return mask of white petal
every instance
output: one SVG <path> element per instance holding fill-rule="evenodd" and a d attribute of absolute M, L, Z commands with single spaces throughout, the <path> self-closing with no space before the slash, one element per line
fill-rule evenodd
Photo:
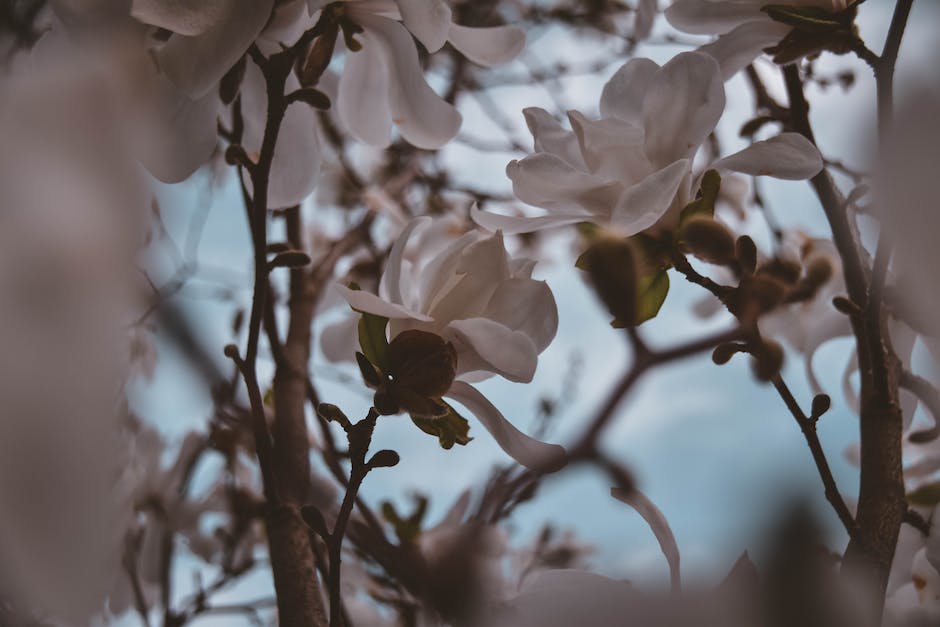
<path fill-rule="evenodd" d="M 406 141 L 419 148 L 437 149 L 455 137 L 461 125 L 461 117 L 455 108 L 437 95 L 425 81 L 414 43 L 406 29 L 399 23 L 382 17 L 356 12 L 355 20 L 366 29 L 364 45 L 379 45 L 391 74 L 390 83 L 389 102 L 393 120 Z"/>
<path fill-rule="evenodd" d="M 676 0 L 666 9 L 665 14 L 667 21 L 678 30 L 698 34 L 712 34 L 725 32 L 747 20 L 768 20 L 760 10 L 762 2 L 741 2 L 733 0 L 720 1 L 706 0 Z"/>
<path fill-rule="evenodd" d="M 697 51 L 711 55 L 720 65 L 723 80 L 729 79 L 763 53 L 764 49 L 777 43 L 786 35 L 789 29 L 787 25 L 769 20 L 756 20 L 743 23 L 730 31 L 718 37 L 714 42 L 701 46 Z"/>
<path fill-rule="evenodd" d="M 655 225 L 669 210 L 683 181 L 689 173 L 690 164 L 688 160 L 682 159 L 652 174 L 637 184 L 628 188 L 619 200 L 611 216 L 610 226 L 623 236 L 631 236 Z"/>
<path fill-rule="evenodd" d="M 643 41 L 649 37 L 658 9 L 657 0 L 638 0 L 636 8 L 633 29 L 633 38 L 637 41 Z"/>
<path fill-rule="evenodd" d="M 551 290 L 545 282 L 524 278 L 512 278 L 500 283 L 489 302 L 483 315 L 487 318 L 495 321 L 510 329 L 524 333 L 533 343 L 540 354 L 555 337 L 558 325 L 558 315 L 556 302 Z"/>
<path fill-rule="evenodd" d="M 506 173 L 513 183 L 513 191 L 516 197 L 529 204 L 547 209 L 571 213 L 585 211 L 605 220 L 622 191 L 622 185 L 618 182 L 607 182 L 586 172 L 574 169 L 559 157 L 546 153 L 536 153 L 519 161 L 513 160 L 507 165 Z"/>
<path fill-rule="evenodd" d="M 183 35 L 199 35 L 229 16 L 238 0 L 201 0 L 194 2 L 190 0 L 132 0 L 131 16 L 144 23 L 162 28 Z"/>
<path fill-rule="evenodd" d="M 499 230 L 507 234 L 527 233 L 545 229 L 552 228 L 585 222 L 597 222 L 597 217 L 590 214 L 555 214 L 531 217 L 521 216 L 509 216 L 482 211 L 475 204 L 471 209 L 470 217 L 475 223 L 492 232 Z"/>
<path fill-rule="evenodd" d="M 515 58 L 524 48 L 526 39 L 524 31 L 518 27 L 507 25 L 482 28 L 473 28 L 452 24 L 450 28 L 448 39 L 451 44 L 466 57 L 476 63 L 485 67 L 490 67 L 508 62 Z"/>
<path fill-rule="evenodd" d="M 389 99 L 391 77 L 387 59 L 381 50 L 381 46 L 371 40 L 371 35 L 367 32 L 358 35 L 363 45 L 359 51 L 346 53 L 345 66 L 340 78 L 336 104 L 337 115 L 353 137 L 362 142 L 373 146 L 384 147 L 389 144 L 392 124 L 392 117 Z"/>
<path fill-rule="evenodd" d="M 456 401 L 472 412 L 494 438 L 503 450 L 519 463 L 529 468 L 545 472 L 553 472 L 563 467 L 566 462 L 566 452 L 561 446 L 538 441 L 519 431 L 477 390 L 468 384 L 461 381 L 455 381 L 446 396 Z"/>
<path fill-rule="evenodd" d="M 179 90 L 163 76 L 153 75 L 150 88 L 141 106 L 134 110 L 142 115 L 130 130 L 136 141 L 137 154 L 147 169 L 157 178 L 165 182 L 178 182 L 184 180 L 209 159 L 217 144 L 216 119 L 220 103 L 214 93 L 194 101 Z"/>
<path fill-rule="evenodd" d="M 584 161 L 593 175 L 605 180 L 616 180 L 628 185 L 649 175 L 654 169 L 645 155 L 643 129 L 617 118 L 607 118 L 599 120 L 589 120 L 580 113 L 572 110 L 568 114 L 571 125 L 577 137 Z"/>
<path fill-rule="evenodd" d="M 713 131 L 723 111 L 725 103 L 724 87 L 717 62 L 710 56 L 693 51 L 676 55 L 658 71 L 651 81 L 643 103 L 643 116 L 646 135 L 646 153 L 651 162 L 661 167 L 678 159 L 692 157 L 708 135 Z"/>
<path fill-rule="evenodd" d="M 484 318 L 471 318 L 451 321 L 442 333 L 453 342 L 458 355 L 458 374 L 480 370 L 494 372 L 514 382 L 528 382 L 532 380 L 537 366 L 538 352 L 532 340 L 524 333 L 510 329 L 497 322 Z"/>
<path fill-rule="evenodd" d="M 174 83 L 194 98 L 199 98 L 209 92 L 246 51 L 250 45 L 259 34 L 270 16 L 274 0 L 242 0 L 225 19 L 200 35 L 194 36 L 174 35 L 156 54 L 160 67 Z"/>
<path fill-rule="evenodd" d="M 451 25 L 451 8 L 442 0 L 396 0 L 405 26 L 424 46 L 430 54 L 437 51 L 445 44 Z"/>
<path fill-rule="evenodd" d="M 557 119 L 545 110 L 537 107 L 529 107 L 522 110 L 526 123 L 534 139 L 534 152 L 544 152 L 553 154 L 558 157 L 574 168 L 587 171 L 587 166 L 584 162 L 578 138 L 574 132 L 563 128 Z"/>
<path fill-rule="evenodd" d="M 424 227 L 430 223 L 431 219 L 425 216 L 414 219 L 403 229 L 391 248 L 385 270 L 380 280 L 379 291 L 381 297 L 392 303 L 404 305 L 405 301 L 402 292 L 402 262 L 405 249 L 410 238 L 415 229 L 420 226 Z"/>
<path fill-rule="evenodd" d="M 929 533 L 926 542 L 926 556 L 928 561 L 939 574 L 940 572 L 940 506 L 937 506 L 933 511 Z"/>
<path fill-rule="evenodd" d="M 678 592 L 680 588 L 680 557 L 678 547 L 673 533 L 664 515 L 644 494 L 635 489 L 629 492 L 619 488 L 611 488 L 611 495 L 616 499 L 631 506 L 641 515 L 651 528 L 669 565 L 671 582 L 673 592 Z"/>
<path fill-rule="evenodd" d="M 492 236 L 481 239 L 466 246 L 460 253 L 453 266 L 453 275 L 459 280 L 446 282 L 447 289 L 440 289 L 429 304 L 428 312 L 439 324 L 443 325 L 452 320 L 471 318 L 480 315 L 486 306 L 500 282 L 510 277 L 507 254 L 505 248 L 502 233 L 498 232 Z"/>
<path fill-rule="evenodd" d="M 636 125 L 642 124 L 642 104 L 648 87 L 655 73 L 660 69 L 659 65 L 647 58 L 635 58 L 622 65 L 607 82 L 602 91 L 600 102 L 600 113 L 603 118 L 613 117 L 618 118 Z"/>
<path fill-rule="evenodd" d="M 432 321 L 428 316 L 410 311 L 400 305 L 389 303 L 375 295 L 361 290 L 353 290 L 345 286 L 337 284 L 336 288 L 343 296 L 353 309 L 392 319 L 402 318 L 423 321 Z"/>
<path fill-rule="evenodd" d="M 726 169 L 753 175 L 764 175 L 787 180 L 801 180 L 810 178 L 820 172 L 824 165 L 818 150 L 809 140 L 797 133 L 783 133 L 770 139 L 757 142 L 745 149 L 717 161 L 711 167 L 718 169 Z"/>
<path fill-rule="evenodd" d="M 461 254 L 466 247 L 478 240 L 480 234 L 475 231 L 471 231 L 456 239 L 427 262 L 421 269 L 418 281 L 416 311 L 429 311 L 431 306 L 440 300 L 448 291 L 454 287 L 454 279 L 457 275 L 457 265 Z"/>

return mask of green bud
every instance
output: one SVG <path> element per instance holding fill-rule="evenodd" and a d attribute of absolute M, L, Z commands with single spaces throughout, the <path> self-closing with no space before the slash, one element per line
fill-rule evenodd
<path fill-rule="evenodd" d="M 587 272 L 597 295 L 617 321 L 626 326 L 632 326 L 636 321 L 638 281 L 635 255 L 632 245 L 626 240 L 605 237 L 597 240 L 579 259 L 579 266 Z"/>

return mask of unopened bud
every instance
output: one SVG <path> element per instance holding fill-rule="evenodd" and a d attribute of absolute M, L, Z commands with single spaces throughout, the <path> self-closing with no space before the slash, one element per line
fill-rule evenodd
<path fill-rule="evenodd" d="M 739 343 L 730 342 L 718 345 L 714 350 L 712 354 L 712 360 L 715 364 L 720 365 L 726 364 L 735 354 L 744 350 L 744 346 Z"/>
<path fill-rule="evenodd" d="M 765 382 L 770 380 L 778 374 L 782 368 L 784 357 L 784 351 L 782 346 L 778 342 L 771 340 L 765 340 L 752 350 L 752 369 L 756 378 Z"/>
<path fill-rule="evenodd" d="M 819 418 L 829 410 L 831 406 L 831 398 L 825 394 L 817 394 L 813 399 L 811 409 L 811 418 L 815 420 Z"/>
<path fill-rule="evenodd" d="M 703 216 L 698 216 L 689 220 L 682 228 L 682 238 L 693 254 L 704 261 L 718 265 L 727 265 L 733 261 L 735 254 L 735 239 L 727 227 L 713 219 Z"/>
<path fill-rule="evenodd" d="M 385 449 L 383 449 L 374 454 L 367 464 L 368 468 L 393 467 L 399 463 L 400 457 L 396 451 Z"/>
<path fill-rule="evenodd" d="M 753 240 L 750 236 L 744 235 L 737 239 L 735 246 L 735 257 L 742 271 L 747 274 L 753 274 L 756 268 L 757 262 L 757 249 Z"/>
<path fill-rule="evenodd" d="M 805 280 L 813 286 L 818 287 L 826 283 L 832 277 L 833 271 L 833 265 L 829 258 L 821 255 L 814 255 L 808 259 L 805 269 Z"/>
<path fill-rule="evenodd" d="M 440 397 L 450 388 L 456 374 L 457 355 L 453 345 L 436 334 L 418 330 L 406 330 L 399 334 L 388 344 L 388 372 L 396 386 L 426 397 Z"/>
<path fill-rule="evenodd" d="M 632 245 L 626 240 L 610 238 L 602 238 L 595 242 L 579 259 L 579 266 L 587 272 L 598 296 L 618 322 L 625 326 L 634 326 L 636 319 L 637 311 L 637 271 L 634 251 Z"/>

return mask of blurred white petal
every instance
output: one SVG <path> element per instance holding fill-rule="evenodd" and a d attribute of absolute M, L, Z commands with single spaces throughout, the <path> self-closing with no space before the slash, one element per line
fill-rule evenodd
<path fill-rule="evenodd" d="M 525 31 L 515 26 L 505 25 L 501 26 L 480 28 L 473 28 L 452 24 L 449 31 L 448 40 L 456 49 L 473 62 L 486 67 L 497 65 L 511 61 L 524 49 L 526 40 Z"/>
<path fill-rule="evenodd" d="M 786 132 L 764 141 L 759 141 L 740 151 L 716 161 L 711 167 L 717 169 L 726 169 L 756 176 L 762 175 L 789 180 L 801 180 L 810 178 L 820 172 L 824 166 L 819 150 L 808 140 L 798 133 Z"/>
<path fill-rule="evenodd" d="M 511 381 L 520 382 L 530 382 L 534 375 L 538 360 L 538 352 L 532 340 L 525 333 L 513 330 L 495 321 L 485 318 L 469 318 L 450 322 L 445 330 L 445 335 L 451 335 L 459 356 L 467 349 L 482 360 L 483 369 L 497 373 Z M 471 362 L 472 370 L 458 358 L 458 373 L 480 369 L 476 359 Z"/>
<path fill-rule="evenodd" d="M 451 25 L 451 8 L 442 0 L 396 0 L 405 26 L 424 46 L 430 54 L 442 48 L 447 38 Z"/>
<path fill-rule="evenodd" d="M 619 488 L 613 487 L 610 494 L 616 499 L 634 508 L 644 519 L 649 525 L 657 540 L 669 566 L 672 590 L 677 593 L 681 586 L 680 563 L 680 555 L 674 535 L 663 513 L 641 492 L 635 489 L 629 492 Z"/>

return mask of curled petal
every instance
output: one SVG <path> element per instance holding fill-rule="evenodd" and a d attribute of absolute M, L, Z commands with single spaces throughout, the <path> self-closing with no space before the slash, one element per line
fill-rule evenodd
<path fill-rule="evenodd" d="M 629 61 L 619 68 L 604 86 L 600 100 L 600 115 L 605 118 L 614 117 L 636 125 L 642 124 L 643 114 L 643 101 L 648 87 L 655 73 L 660 69 L 659 65 L 647 58 L 636 58 Z"/>
<path fill-rule="evenodd" d="M 498 232 L 493 235 L 474 242 L 466 246 L 455 259 L 452 276 L 442 284 L 437 293 L 429 296 L 433 299 L 428 305 L 428 313 L 441 325 L 453 320 L 477 316 L 483 311 L 500 282 L 510 277 L 508 258 L 503 239 L 502 233 Z"/>
<path fill-rule="evenodd" d="M 452 321 L 444 330 L 445 335 L 451 336 L 458 353 L 458 373 L 480 370 L 494 372 L 512 381 L 519 382 L 528 382 L 532 380 L 537 366 L 538 354 L 535 344 L 525 333 L 512 330 L 497 322 L 484 318 L 472 318 Z"/>
<path fill-rule="evenodd" d="M 706 138 L 714 129 L 724 109 L 725 103 L 724 87 L 717 62 L 710 56 L 695 52 L 688 52 L 677 55 L 662 67 L 652 78 L 643 102 L 643 117 L 646 134 L 646 153 L 651 162 L 661 167 L 678 159 L 692 157 Z"/>
<path fill-rule="evenodd" d="M 557 305 L 551 290 L 545 282 L 524 278 L 513 278 L 500 283 L 483 313 L 485 317 L 495 321 L 510 329 L 524 333 L 534 344 L 540 354 L 553 340 L 557 331 L 558 323 Z"/>
<path fill-rule="evenodd" d="M 473 28 L 451 24 L 448 39 L 453 46 L 466 57 L 476 63 L 485 67 L 490 67 L 511 61 L 524 49 L 526 39 L 524 31 L 517 27 L 508 25 L 482 28 Z"/>
<path fill-rule="evenodd" d="M 581 151 L 579 140 L 575 133 L 562 127 L 558 120 L 545 110 L 537 107 L 529 107 L 522 110 L 526 123 L 533 137 L 535 152 L 544 152 L 553 154 L 560 158 L 573 168 L 587 170 L 587 166 L 584 162 Z"/>
<path fill-rule="evenodd" d="M 425 216 L 412 220 L 402 231 L 391 248 L 385 271 L 380 279 L 379 292 L 380 296 L 392 303 L 405 305 L 401 287 L 403 255 L 408 242 L 412 234 L 417 227 L 426 227 L 432 220 Z"/>
<path fill-rule="evenodd" d="M 616 499 L 634 508 L 644 519 L 649 525 L 657 540 L 669 566 L 671 583 L 673 592 L 679 592 L 681 583 L 680 572 L 680 555 L 674 535 L 663 513 L 641 492 L 635 489 L 629 492 L 619 488 L 611 488 L 611 495 Z"/>
<path fill-rule="evenodd" d="M 400 305 L 386 302 L 377 296 L 361 290 L 353 290 L 345 286 L 337 284 L 337 289 L 353 309 L 392 319 L 412 319 L 426 322 L 433 320 L 428 316 L 413 312 Z"/>
<path fill-rule="evenodd" d="M 681 31 L 698 34 L 710 34 L 726 32 L 744 21 L 751 20 L 768 20 L 760 10 L 762 2 L 742 2 L 734 0 L 722 0 L 718 1 L 702 0 L 676 0 L 665 10 L 665 17 L 670 24 Z"/>
<path fill-rule="evenodd" d="M 439 50 L 445 44 L 451 25 L 451 8 L 442 0 L 396 0 L 405 26 L 424 46 L 430 54 Z"/>
<path fill-rule="evenodd" d="M 260 33 L 270 16 L 274 0 L 243 0 L 238 3 L 237 9 L 228 14 L 226 19 L 216 24 L 201 34 L 195 36 L 175 35 L 156 53 L 159 66 L 172 81 L 192 97 L 197 98 L 206 95 L 241 57 Z"/>
<path fill-rule="evenodd" d="M 690 165 L 688 159 L 681 159 L 650 175 L 637 184 L 628 188 L 618 202 L 611 215 L 610 226 L 625 236 L 631 236 L 653 226 L 666 214 L 673 202 L 683 182 L 689 174 Z"/>
<path fill-rule="evenodd" d="M 501 215 L 480 210 L 475 204 L 471 209 L 470 216 L 475 223 L 488 230 L 493 231 L 500 230 L 506 234 L 528 233 L 548 228 L 552 228 L 585 222 L 596 222 L 597 217 L 587 213 L 571 214 L 554 214 L 534 217 Z"/>
<path fill-rule="evenodd" d="M 456 401 L 468 409 L 485 427 L 504 451 L 523 466 L 543 472 L 553 472 L 563 467 L 566 462 L 566 452 L 561 446 L 538 441 L 526 435 L 514 427 L 499 411 L 496 407 L 477 390 L 468 384 L 461 381 L 455 381 L 446 396 Z"/>
<path fill-rule="evenodd" d="M 406 29 L 399 23 L 388 19 L 356 11 L 353 18 L 366 29 L 364 45 L 378 45 L 391 75 L 389 81 L 389 104 L 393 121 L 398 127 L 404 139 L 418 148 L 437 149 L 449 141 L 458 133 L 461 123 L 461 116 L 453 106 L 445 101 L 432 90 L 424 78 L 414 43 Z"/>
<path fill-rule="evenodd" d="M 800 134 L 787 132 L 763 141 L 756 142 L 747 148 L 717 161 L 712 166 L 713 168 L 731 170 L 756 176 L 762 175 L 789 180 L 801 180 L 810 178 L 820 172 L 824 165 L 818 150 L 812 143 Z"/>

